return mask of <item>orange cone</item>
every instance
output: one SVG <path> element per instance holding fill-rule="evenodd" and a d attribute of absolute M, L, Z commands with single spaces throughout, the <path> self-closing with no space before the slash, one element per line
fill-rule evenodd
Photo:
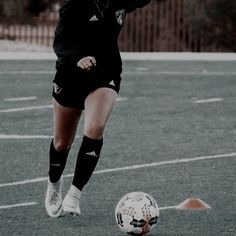
<path fill-rule="evenodd" d="M 186 200 L 177 206 L 176 209 L 186 210 L 190 209 L 191 210 L 197 210 L 206 209 L 210 209 L 211 207 L 200 199 L 198 198 L 190 198 Z"/>

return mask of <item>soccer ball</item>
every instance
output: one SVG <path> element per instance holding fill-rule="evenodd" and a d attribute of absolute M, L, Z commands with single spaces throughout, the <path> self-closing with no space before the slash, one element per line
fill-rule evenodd
<path fill-rule="evenodd" d="M 120 229 L 124 232 L 135 235 L 142 235 L 147 234 L 151 230 L 152 230 L 157 223 L 159 216 L 159 209 L 157 204 L 155 200 L 149 194 L 142 192 L 131 192 L 122 197 L 117 204 L 115 211 L 115 215 L 116 221 Z"/>

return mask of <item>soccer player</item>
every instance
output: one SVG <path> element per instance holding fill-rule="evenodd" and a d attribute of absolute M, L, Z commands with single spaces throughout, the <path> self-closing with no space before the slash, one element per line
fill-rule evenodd
<path fill-rule="evenodd" d="M 79 201 L 83 187 L 87 184 L 95 168 L 98 161 L 103 143 L 104 130 L 115 103 L 120 88 L 122 67 L 121 59 L 117 43 L 119 34 L 125 19 L 126 14 L 149 3 L 151 0 L 65 0 L 60 12 L 60 16 L 55 33 L 54 43 L 53 47 L 58 59 L 56 63 L 56 74 L 54 79 L 53 94 L 54 126 L 54 137 L 50 145 L 49 158 L 49 175 L 47 191 L 45 201 L 45 205 L 48 215 L 52 217 L 58 217 L 63 213 L 75 215 L 80 215 Z M 73 179 L 70 188 L 63 201 L 61 193 L 62 179 L 62 174 L 66 164 L 68 154 L 76 134 L 77 125 L 84 110 L 84 136 L 78 154 Z"/>

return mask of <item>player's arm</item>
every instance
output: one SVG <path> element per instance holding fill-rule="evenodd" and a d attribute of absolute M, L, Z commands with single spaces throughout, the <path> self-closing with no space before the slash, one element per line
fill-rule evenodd
<path fill-rule="evenodd" d="M 86 55 L 83 49 L 83 44 L 78 34 L 83 34 L 80 29 L 84 29 L 83 25 L 85 22 L 84 11 L 84 7 L 80 1 L 70 0 L 66 0 L 60 10 L 60 18 L 56 29 L 54 42 L 53 47 L 56 54 L 58 58 L 57 65 L 58 66 L 65 64 L 73 66 L 78 66 L 82 68 L 87 68 L 86 64 L 85 59 L 88 55 Z M 90 63 L 87 64 L 90 66 Z"/>

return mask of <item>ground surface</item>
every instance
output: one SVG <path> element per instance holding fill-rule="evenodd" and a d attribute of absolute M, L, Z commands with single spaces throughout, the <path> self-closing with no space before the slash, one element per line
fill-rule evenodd
<path fill-rule="evenodd" d="M 124 63 L 123 83 L 121 89 L 120 96 L 107 128 L 102 156 L 89 185 L 85 188 L 81 202 L 82 216 L 77 218 L 62 217 L 58 219 L 52 219 L 48 217 L 44 208 L 44 199 L 48 166 L 48 149 L 52 131 L 51 84 L 54 73 L 54 61 L 6 61 L 2 60 L 0 64 L 0 222 L 0 235 L 6 236 L 10 235 L 69 236 L 119 236 L 124 235 L 115 224 L 114 209 L 119 199 L 129 191 L 145 191 L 153 196 L 161 209 L 158 226 L 149 235 L 169 236 L 174 235 L 190 236 L 223 235 L 232 236 L 236 234 L 235 224 L 236 220 L 236 187 L 235 183 L 236 173 L 236 125 L 235 121 L 236 113 L 236 62 L 206 62 L 128 61 Z M 63 196 L 69 187 L 74 168 L 75 158 L 81 138 L 83 120 L 78 129 L 78 137 L 73 145 L 65 172 Z M 172 208 L 189 197 L 198 197 L 211 206 L 211 210 L 203 211 L 183 211 Z"/>

